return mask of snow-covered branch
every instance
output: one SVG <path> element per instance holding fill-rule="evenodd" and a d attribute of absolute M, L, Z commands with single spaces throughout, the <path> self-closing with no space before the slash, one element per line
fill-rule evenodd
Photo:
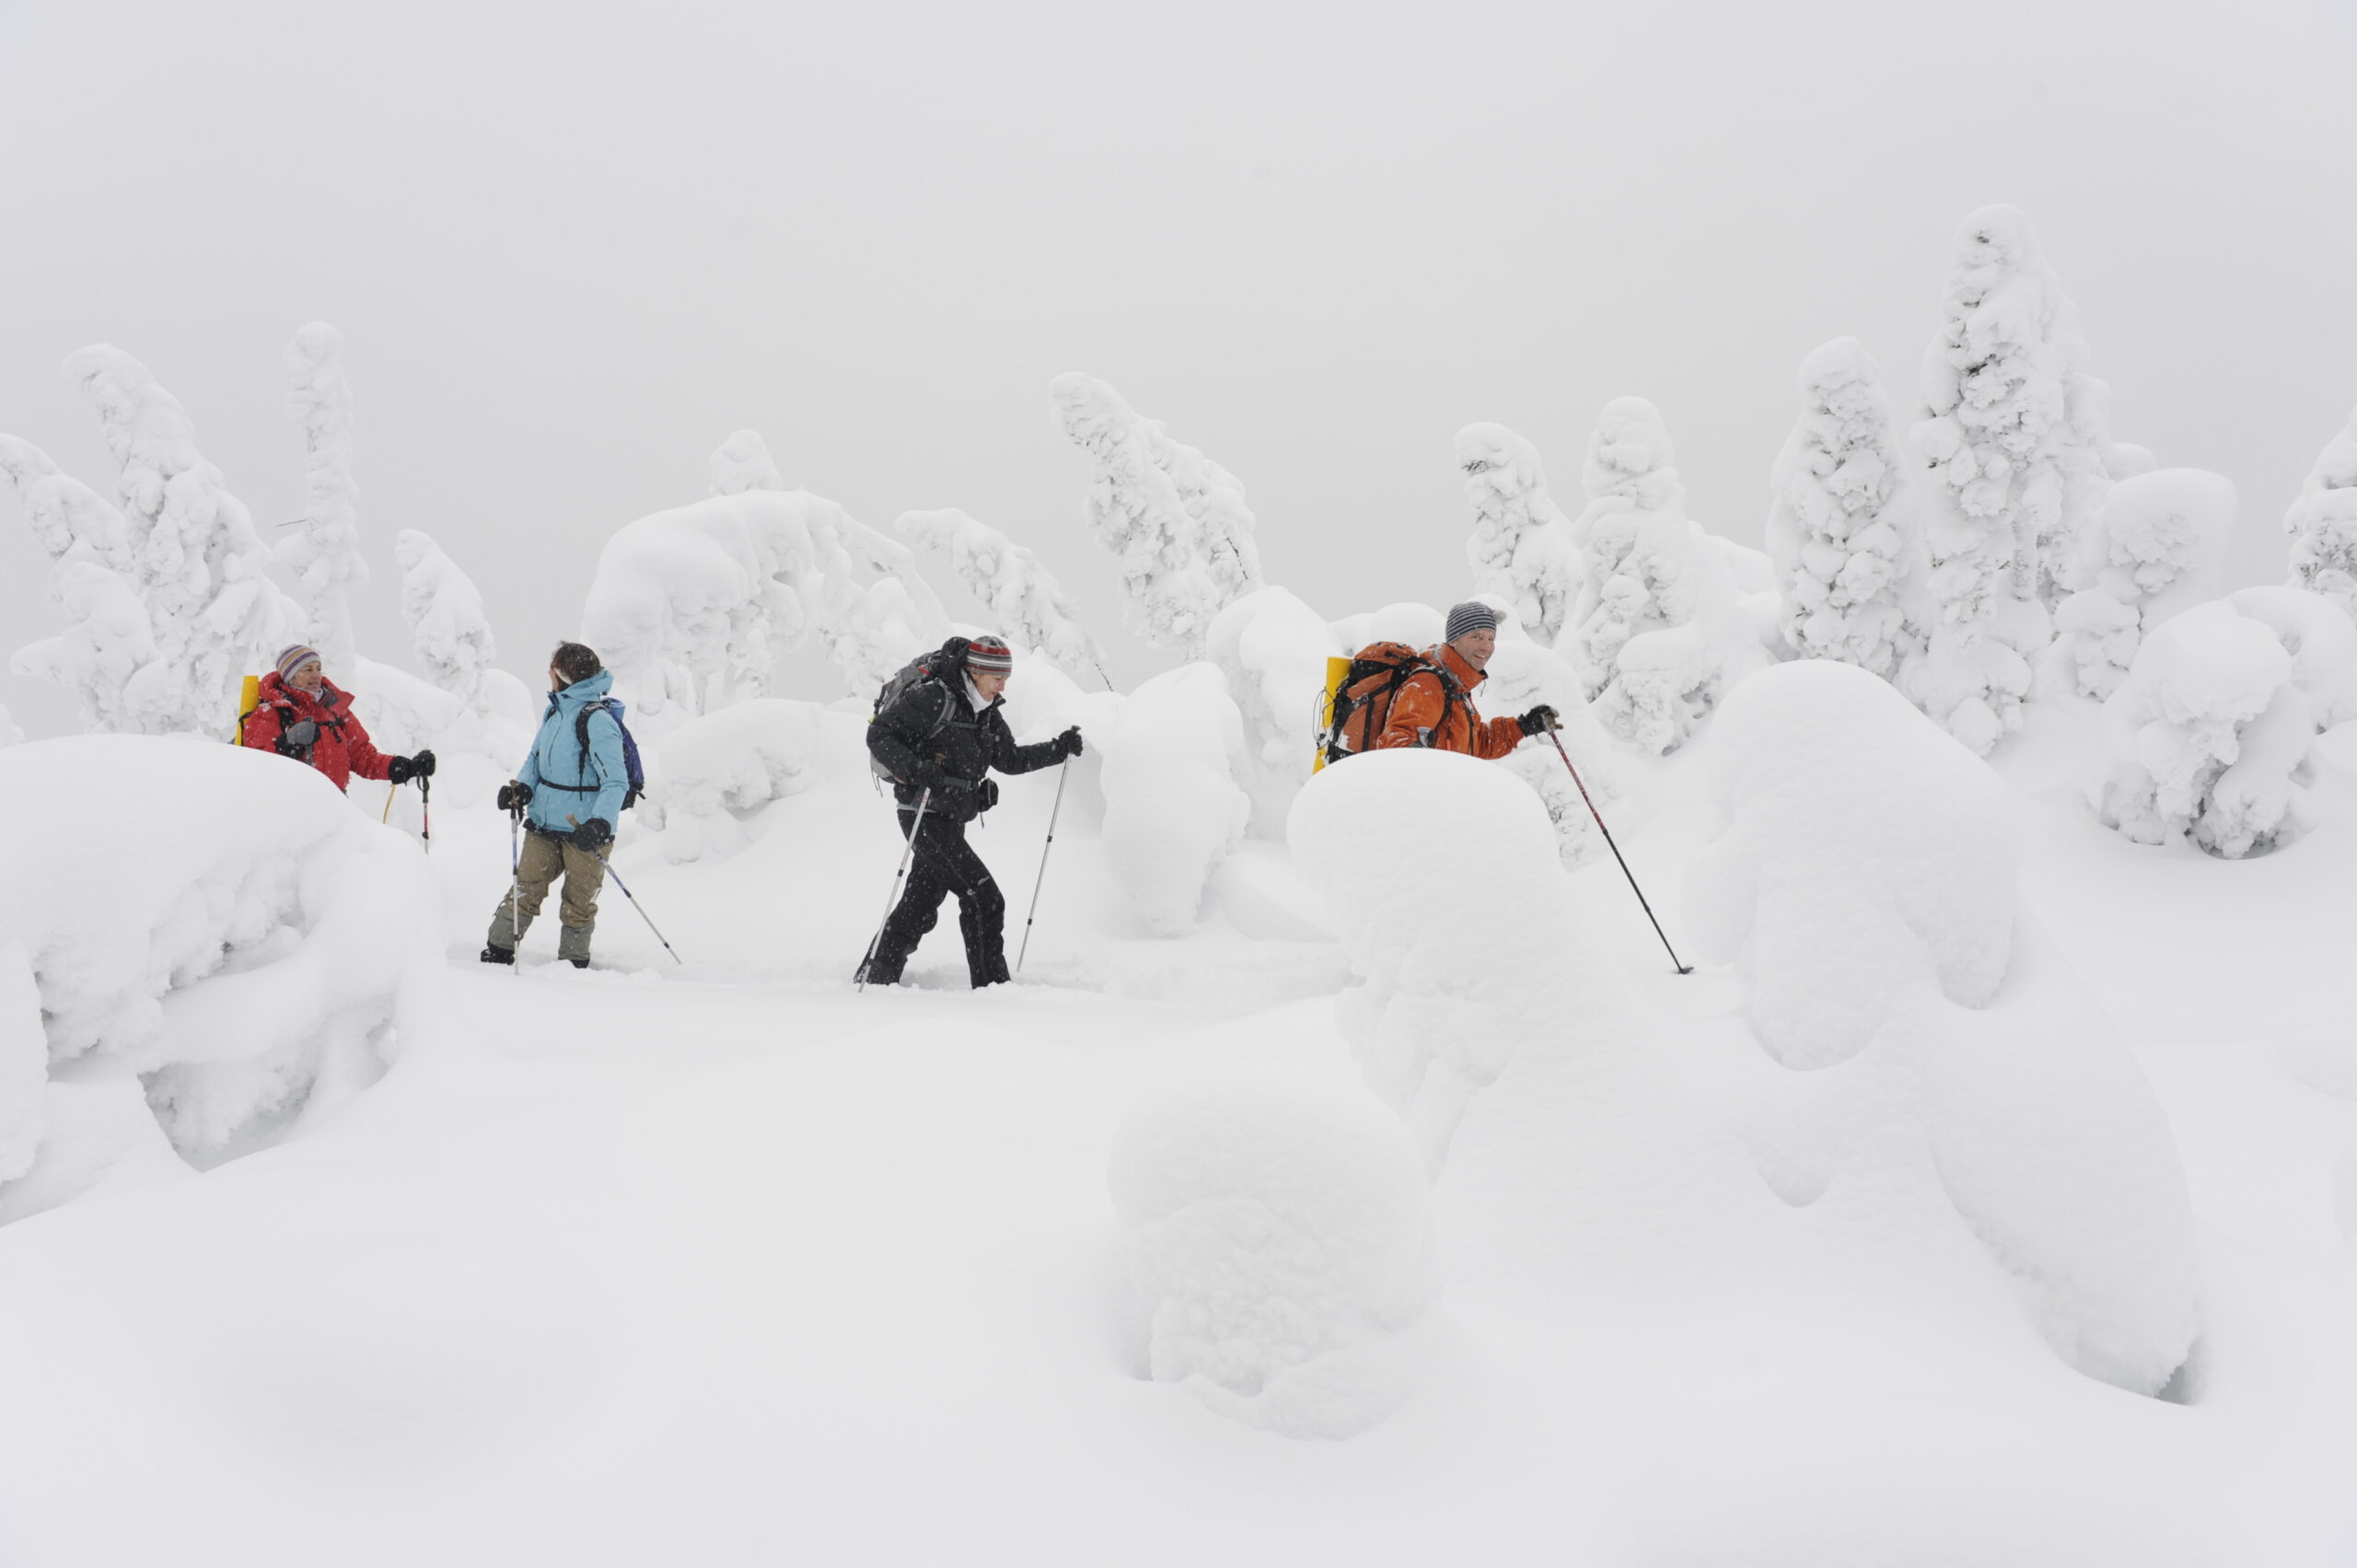
<path fill-rule="evenodd" d="M 1014 543 L 1004 533 L 955 508 L 905 512 L 895 521 L 895 531 L 919 545 L 947 556 L 963 585 L 986 607 L 997 630 L 1041 655 L 1077 681 L 1094 678 L 1111 691 L 1101 645 L 1078 623 L 1076 608 L 1030 550 Z"/>
<path fill-rule="evenodd" d="M 1137 628 L 1151 643 L 1177 647 L 1188 659 L 1201 656 L 1212 618 L 1225 605 L 1263 586 L 1251 513 L 1246 508 L 1239 482 L 1200 451 L 1171 439 L 1161 423 L 1134 414 L 1110 385 L 1079 373 L 1065 373 L 1053 380 L 1051 393 L 1058 427 L 1092 459 L 1087 517 L 1100 542 L 1116 554 Z"/>

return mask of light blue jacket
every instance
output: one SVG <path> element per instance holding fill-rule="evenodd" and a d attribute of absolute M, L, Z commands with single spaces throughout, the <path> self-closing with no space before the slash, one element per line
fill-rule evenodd
<path fill-rule="evenodd" d="M 577 719 L 583 706 L 606 697 L 611 687 L 611 675 L 604 670 L 550 694 L 548 708 L 517 779 L 533 790 L 527 815 L 531 825 L 559 836 L 599 817 L 617 829 L 629 781 L 620 723 L 609 713 L 593 713 L 588 719 L 589 749 L 586 760 L 581 754 Z"/>

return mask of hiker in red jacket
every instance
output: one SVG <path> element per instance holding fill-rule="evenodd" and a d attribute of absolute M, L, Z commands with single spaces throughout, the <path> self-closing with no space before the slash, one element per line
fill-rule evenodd
<path fill-rule="evenodd" d="M 1444 642 L 1423 653 L 1430 668 L 1420 669 L 1399 687 L 1374 749 L 1419 748 L 1451 750 L 1486 759 L 1501 758 L 1515 750 L 1524 738 L 1546 730 L 1558 716 L 1553 706 L 1542 703 L 1517 717 L 1481 718 L 1471 695 L 1486 678 L 1485 669 L 1496 645 L 1496 614 L 1488 605 L 1477 600 L 1456 604 L 1447 614 Z"/>
<path fill-rule="evenodd" d="M 298 644 L 281 652 L 275 670 L 261 679 L 256 707 L 241 717 L 239 743 L 249 748 L 272 750 L 312 766 L 342 790 L 353 774 L 399 784 L 434 774 L 436 761 L 432 750 L 422 750 L 412 757 L 388 756 L 377 751 L 350 705 L 351 698 L 326 679 L 317 650 Z"/>

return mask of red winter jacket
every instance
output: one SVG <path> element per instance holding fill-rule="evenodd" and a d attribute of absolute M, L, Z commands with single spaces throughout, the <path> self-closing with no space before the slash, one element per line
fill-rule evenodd
<path fill-rule="evenodd" d="M 278 749 L 281 737 L 288 727 L 307 719 L 317 725 L 317 738 L 308 753 L 308 761 L 342 790 L 353 773 L 377 781 L 388 778 L 391 759 L 378 752 L 350 706 L 351 697 L 325 680 L 316 697 L 284 682 L 275 671 L 260 679 L 258 705 L 241 719 L 240 740 L 245 747 L 266 750 Z M 287 753 L 303 760 L 299 750 Z"/>

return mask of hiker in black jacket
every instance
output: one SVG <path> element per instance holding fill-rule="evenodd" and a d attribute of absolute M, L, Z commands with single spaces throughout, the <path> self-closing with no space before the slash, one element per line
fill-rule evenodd
<path fill-rule="evenodd" d="M 893 781 L 900 830 L 912 838 L 912 865 L 906 889 L 857 976 L 871 983 L 894 984 L 921 939 L 935 926 L 944 896 L 956 892 L 971 985 L 977 988 L 1009 980 L 1004 947 L 1004 900 L 986 867 L 965 840 L 965 824 L 995 804 L 998 790 L 988 771 L 1016 774 L 1045 768 L 1082 752 L 1077 726 L 1045 742 L 1018 747 L 1001 711 L 1002 694 L 1012 670 L 1012 654 L 1004 641 L 987 636 L 962 645 L 956 638 L 928 663 L 933 673 L 913 682 L 875 716 L 866 742 L 873 759 Z"/>

